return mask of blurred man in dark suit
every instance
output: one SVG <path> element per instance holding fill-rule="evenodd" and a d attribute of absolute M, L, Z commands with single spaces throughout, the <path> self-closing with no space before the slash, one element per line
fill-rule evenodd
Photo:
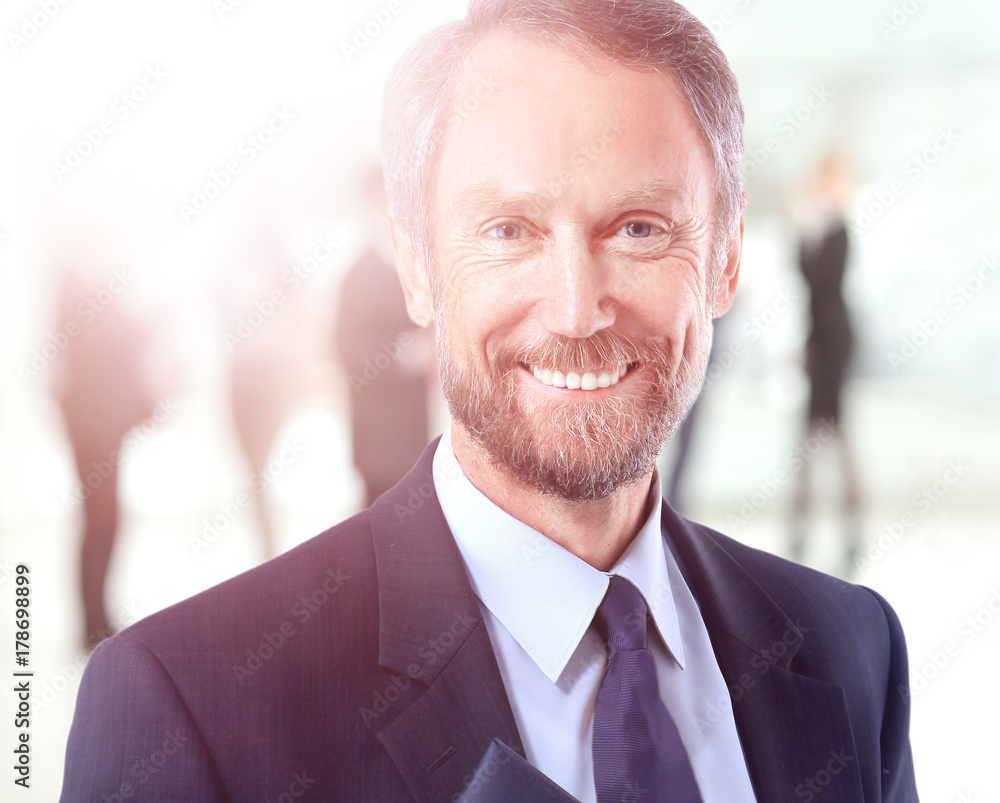
<path fill-rule="evenodd" d="M 104 305 L 95 304 L 98 292 L 110 293 L 108 288 L 85 282 L 75 272 L 65 272 L 60 290 L 60 328 L 71 332 L 61 366 L 58 395 L 80 482 L 83 517 L 83 533 L 80 555 L 80 573 L 84 618 L 84 645 L 88 650 L 115 632 L 106 613 L 105 586 L 120 525 L 118 485 L 119 466 L 129 431 L 153 413 L 155 400 L 149 385 L 147 365 L 152 333 L 146 324 L 113 301 Z M 109 286 L 114 288 L 118 273 L 114 273 Z"/>
<path fill-rule="evenodd" d="M 810 307 L 810 328 L 806 344 L 805 365 L 810 387 L 803 441 L 835 441 L 842 484 L 844 528 L 843 558 L 840 571 L 844 577 L 851 577 L 862 542 L 860 523 L 860 485 L 842 411 L 843 390 L 854 340 L 849 312 L 842 290 L 849 254 L 849 237 L 845 219 L 851 196 L 851 178 L 845 159 L 834 151 L 827 155 L 798 198 L 792 211 L 800 229 L 799 266 L 809 291 Z M 807 522 L 812 497 L 810 461 L 805 461 L 799 473 L 793 511 L 792 558 L 801 561 L 805 555 Z"/>
<path fill-rule="evenodd" d="M 409 319 L 385 233 L 371 240 L 349 271 L 340 289 L 336 331 L 336 348 L 350 385 L 353 460 L 365 486 L 364 508 L 368 506 L 403 477 L 423 450 L 428 440 L 428 373 L 431 344 Z M 384 230 L 385 199 L 382 170 L 369 174 L 364 191 L 366 205 L 378 220 L 378 231 Z"/>

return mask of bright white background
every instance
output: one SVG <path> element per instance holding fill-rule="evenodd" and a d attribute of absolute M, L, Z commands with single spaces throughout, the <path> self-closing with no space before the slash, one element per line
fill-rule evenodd
<path fill-rule="evenodd" d="M 218 309 L 247 309 L 270 289 L 253 268 L 255 253 L 274 242 L 292 264 L 306 257 L 320 236 L 338 235 L 344 245 L 304 285 L 294 303 L 311 341 L 302 343 L 303 396 L 278 439 L 306 445 L 270 486 L 282 548 L 296 544 L 356 510 L 361 487 L 350 463 L 346 402 L 351 389 L 323 353 L 339 281 L 367 236 L 356 194 L 365 169 L 376 157 L 380 90 L 389 67 L 418 32 L 461 14 L 465 3 L 399 0 L 399 10 L 358 54 L 343 48 L 386 2 L 143 2 L 91 0 L 61 4 L 16 0 L 0 10 L 0 610 L 13 611 L 12 565 L 28 562 L 34 579 L 32 656 L 36 696 L 32 790 L 16 790 L 9 769 L 0 773 L 0 799 L 55 800 L 79 671 L 75 566 L 80 511 L 64 502 L 75 482 L 59 411 L 50 397 L 58 372 L 58 356 L 34 375 L 24 370 L 55 330 L 55 264 L 68 252 L 97 277 L 111 265 L 131 265 L 135 278 L 115 301 L 159 325 L 158 373 L 180 408 L 126 455 L 122 469 L 123 526 L 108 588 L 109 610 L 122 625 L 250 567 L 260 560 L 252 521 L 239 519 L 209 549 L 195 550 L 188 539 L 231 498 L 246 469 L 237 454 L 221 377 L 227 356 Z M 718 329 L 722 348 L 745 339 L 746 352 L 707 390 L 688 481 L 692 515 L 725 531 L 754 492 L 788 464 L 806 394 L 800 367 L 807 297 L 794 271 L 792 233 L 780 214 L 789 185 L 834 145 L 849 154 L 859 177 L 852 220 L 860 225 L 847 286 L 860 341 L 846 415 L 865 485 L 865 528 L 877 559 L 859 578 L 893 602 L 907 631 L 915 689 L 912 735 L 921 797 L 927 801 L 997 800 L 1000 622 L 987 605 L 1000 609 L 1000 414 L 1000 274 L 980 286 L 961 309 L 947 299 L 955 286 L 967 284 L 983 260 L 1000 258 L 997 143 L 1000 139 L 1000 7 L 988 2 L 853 0 L 822 4 L 775 0 L 721 0 L 688 4 L 716 32 L 740 80 L 747 113 L 747 235 L 739 304 Z M 750 543 L 783 552 L 790 491 L 784 487 L 738 534 Z M 809 563 L 831 569 L 838 528 L 833 502 L 823 504 Z M 186 220 L 182 208 L 232 158 L 242 167 L 206 210 Z M 943 308 L 948 322 L 899 368 L 888 357 Z M 68 174 L 54 169 L 105 116 L 114 127 Z M 243 146 L 279 109 L 293 120 L 249 161 Z M 928 510 L 914 500 L 956 461 L 969 468 Z M 152 69 L 166 75 L 125 117 L 117 100 Z M 744 332 L 784 291 L 796 300 L 751 341 Z M 0 693 L 0 752 L 11 758 L 13 693 Z M 2 615 L 0 673 L 13 671 L 11 615 Z M 917 522 L 900 539 L 884 540 L 886 529 L 909 512 Z M 835 475 L 820 457 L 816 479 L 836 497 Z M 880 207 L 894 181 L 904 188 Z M 32 36 L 24 20 L 43 21 Z M 962 623 L 979 615 L 976 631 Z"/>

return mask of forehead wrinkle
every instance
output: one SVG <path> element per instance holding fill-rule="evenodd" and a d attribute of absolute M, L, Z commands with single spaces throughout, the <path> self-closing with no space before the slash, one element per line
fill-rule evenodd
<path fill-rule="evenodd" d="M 667 179 L 661 179 L 647 182 L 637 187 L 625 189 L 611 194 L 607 202 L 608 206 L 612 208 L 620 208 L 646 204 L 655 205 L 659 203 L 680 201 L 689 207 L 694 202 L 691 185 Z"/>
<path fill-rule="evenodd" d="M 535 210 L 545 208 L 548 200 L 546 195 L 527 191 L 508 191 L 490 182 L 481 182 L 464 187 L 451 201 L 451 212 L 458 214 L 501 208 L 508 210 L 513 208 L 520 209 L 530 208 Z"/>

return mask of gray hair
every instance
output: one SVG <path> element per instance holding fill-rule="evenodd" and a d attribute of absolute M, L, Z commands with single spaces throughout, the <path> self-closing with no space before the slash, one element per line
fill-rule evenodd
<path fill-rule="evenodd" d="M 695 115 L 714 161 L 716 201 L 716 263 L 729 241 L 746 200 L 738 168 L 744 152 L 743 128 L 744 116 L 736 78 L 710 30 L 673 0 L 472 0 L 465 19 L 440 26 L 421 37 L 395 65 L 385 88 L 382 125 L 382 147 L 390 215 L 429 265 L 431 256 L 430 213 L 436 187 L 437 151 L 455 118 L 452 108 L 454 91 L 467 53 L 474 44 L 493 31 L 509 30 L 556 43 L 572 42 L 587 52 L 599 54 L 626 66 L 669 73 L 677 80 Z"/>

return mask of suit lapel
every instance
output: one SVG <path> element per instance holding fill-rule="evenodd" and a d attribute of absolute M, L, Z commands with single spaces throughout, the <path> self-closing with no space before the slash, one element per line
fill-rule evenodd
<path fill-rule="evenodd" d="M 400 704 L 401 709 L 377 734 L 417 800 L 448 800 L 468 782 L 493 738 L 499 738 L 523 756 L 523 749 L 478 603 L 434 491 L 432 468 L 435 439 L 405 479 L 376 502 L 370 512 L 379 588 L 379 664 L 391 676 L 414 678 L 413 691 Z M 862 800 L 862 790 L 844 691 L 839 686 L 789 671 L 790 662 L 807 636 L 719 544 L 664 505 L 663 528 L 673 544 L 682 571 L 705 620 L 716 657 L 732 696 L 735 722 L 755 793 L 761 802 L 801 799 L 814 785 L 831 799 Z"/>
<path fill-rule="evenodd" d="M 403 481 L 377 501 L 370 512 L 379 590 L 379 664 L 391 674 L 414 679 L 414 691 L 407 699 L 409 704 L 377 733 L 380 739 L 417 800 L 449 800 L 471 777 L 493 738 L 498 738 L 523 755 L 523 750 L 489 637 L 459 553 L 434 492 L 432 468 L 436 439 Z"/>
<path fill-rule="evenodd" d="M 684 577 L 697 601 L 709 633 L 718 664 L 730 690 L 735 721 L 753 787 L 759 801 L 785 801 L 824 792 L 824 799 L 863 800 L 862 786 L 845 694 L 842 687 L 788 670 L 793 658 L 808 635 L 808 623 L 792 621 L 721 545 L 664 505 L 662 530 L 672 542 Z"/>

